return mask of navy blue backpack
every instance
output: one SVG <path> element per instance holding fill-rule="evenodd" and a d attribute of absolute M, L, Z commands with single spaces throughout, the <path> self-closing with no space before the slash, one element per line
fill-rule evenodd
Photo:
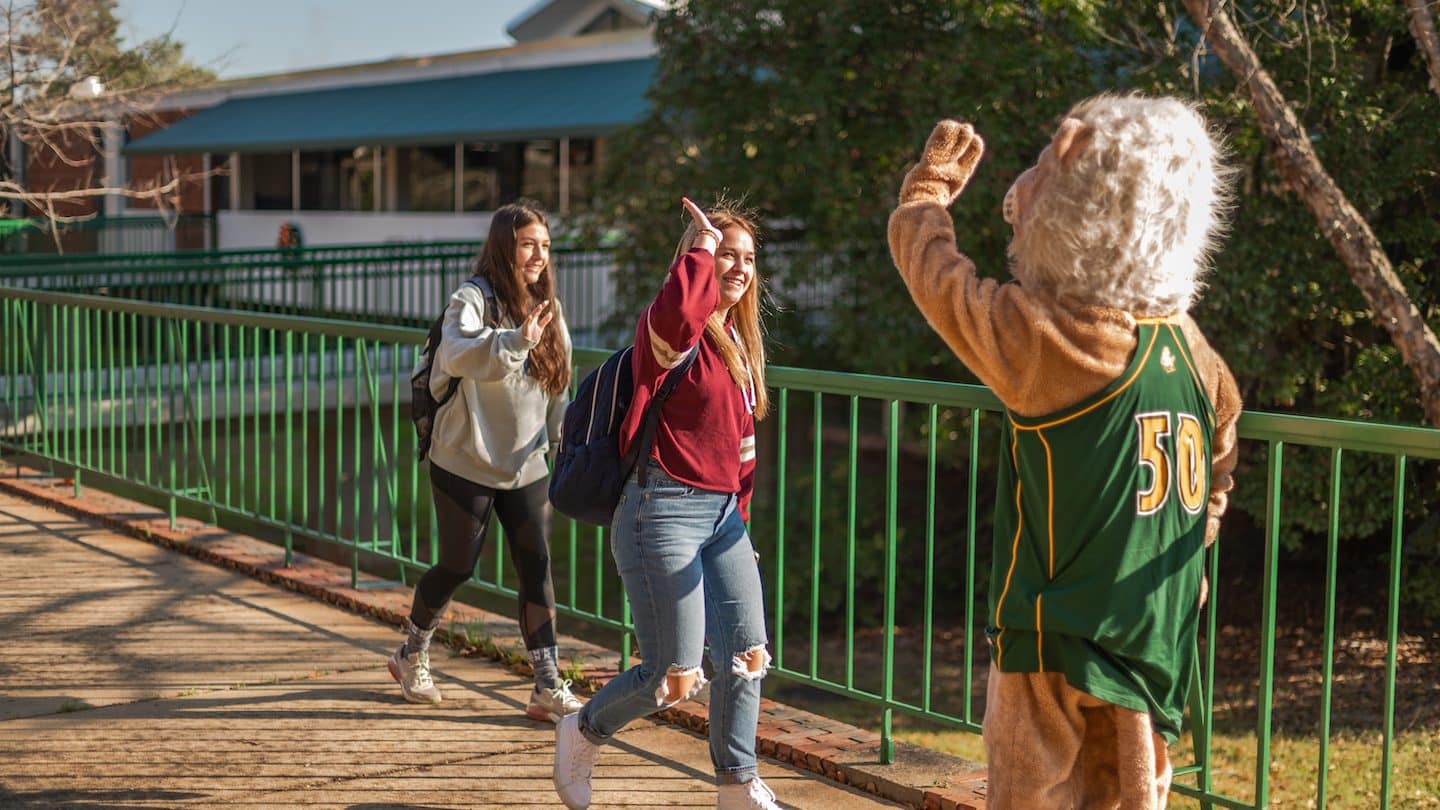
<path fill-rule="evenodd" d="M 549 498 L 555 509 L 574 519 L 601 526 L 609 526 L 626 481 L 640 459 L 648 458 L 659 422 L 661 408 L 693 362 L 698 350 L 698 343 L 679 365 L 672 369 L 648 406 L 639 435 L 624 458 L 619 452 L 621 428 L 633 399 L 634 385 L 631 358 L 632 346 L 616 352 L 581 381 L 575 397 L 567 406 L 562 425 L 562 436 L 549 483 Z"/>

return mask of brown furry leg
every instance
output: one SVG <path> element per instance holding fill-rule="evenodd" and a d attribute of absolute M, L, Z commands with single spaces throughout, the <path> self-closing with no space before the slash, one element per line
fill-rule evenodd
<path fill-rule="evenodd" d="M 1118 780 L 1123 808 L 1135 807 L 1144 810 L 1164 810 L 1167 803 L 1172 773 L 1165 740 L 1154 732 L 1148 714 L 1110 706 L 1116 737 L 1115 747 L 1119 765 Z"/>
<path fill-rule="evenodd" d="M 1167 749 L 1163 738 L 1153 732 L 1149 715 L 1104 702 L 1084 693 L 1077 693 L 1086 722 L 1078 777 L 1082 783 L 1080 808 L 1093 810 L 1164 810 L 1168 796 L 1171 772 Z"/>
<path fill-rule="evenodd" d="M 1067 699 L 1063 677 L 1055 674 L 1001 673 L 990 668 L 983 732 L 988 768 L 987 806 L 993 810 L 1069 810 L 1077 806 L 1079 786 L 1074 779 L 1079 761 L 1084 722 L 1072 697 Z"/>
<path fill-rule="evenodd" d="M 1080 782 L 1081 808 L 1088 810 L 1119 810 L 1123 807 L 1119 779 L 1120 768 L 1115 723 L 1112 709 L 1117 708 L 1085 694 L 1087 704 L 1080 710 L 1085 719 L 1085 725 L 1077 777 Z"/>
<path fill-rule="evenodd" d="M 1165 810 L 1172 773 L 1164 738 L 1154 733 L 1148 714 L 1116 706 L 1069 686 L 1057 673 L 999 673 L 991 666 L 983 734 L 988 764 L 988 808 L 1000 810 Z"/>

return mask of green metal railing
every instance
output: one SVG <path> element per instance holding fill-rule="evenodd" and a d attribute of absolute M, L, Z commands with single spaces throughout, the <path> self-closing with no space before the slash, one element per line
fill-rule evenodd
<path fill-rule="evenodd" d="M 428 325 L 444 306 L 447 296 L 471 274 L 480 242 L 462 241 L 323 246 L 292 250 L 275 248 L 177 252 L 118 256 L 27 256 L 0 262 L 0 285 L 67 292 L 99 294 L 147 301 L 406 325 Z M 552 254 L 558 297 L 577 343 L 593 342 L 613 309 L 612 259 L 609 252 L 557 247 Z"/>
<path fill-rule="evenodd" d="M 0 269 L 21 277 L 42 275 L 61 269 L 103 268 L 136 270 L 193 267 L 211 264 L 232 265 L 251 260 L 263 261 L 293 259 L 308 259 L 342 261 L 347 259 L 390 255 L 396 252 L 412 252 L 429 250 L 469 252 L 473 256 L 482 243 L 472 240 L 400 242 L 381 242 L 296 248 L 263 247 L 218 249 L 190 249 L 138 252 L 121 255 L 83 254 L 70 255 L 42 254 L 0 256 Z"/>
<path fill-rule="evenodd" d="M 172 517 L 185 513 L 269 535 L 291 552 L 298 537 L 346 550 L 356 584 L 362 564 L 392 567 L 403 582 L 437 556 L 426 470 L 415 461 L 413 432 L 401 412 L 420 331 L 411 328 L 150 303 L 46 291 L 0 288 L 0 452 L 36 459 L 72 474 L 77 493 L 84 482 L 124 486 L 167 504 Z M 980 731 L 980 692 L 986 660 L 982 595 L 990 543 L 982 534 L 993 486 L 982 470 L 998 449 L 999 403 L 988 390 L 972 386 L 774 367 L 775 415 L 763 424 L 752 529 L 765 577 L 776 677 L 867 704 L 880 714 L 884 759 L 891 759 L 895 712 L 972 732 Z M 1382 762 L 1376 805 L 1392 806 L 1400 584 L 1409 471 L 1440 458 L 1440 431 L 1247 412 L 1239 425 L 1245 445 L 1264 450 L 1264 465 L 1241 473 L 1238 486 L 1263 486 L 1268 493 L 1260 593 L 1231 588 L 1219 577 L 1223 538 L 1206 558 L 1212 594 L 1202 620 L 1201 667 L 1189 709 L 1195 760 L 1177 764 L 1175 789 L 1207 806 L 1260 809 L 1270 802 L 1280 537 L 1286 463 L 1329 463 L 1325 661 L 1334 649 L 1341 497 L 1359 458 L 1393 468 L 1388 590 L 1383 595 L 1387 651 L 1378 716 Z M 1216 713 L 1218 603 L 1258 598 L 1261 620 L 1255 692 L 1253 783 L 1248 797 L 1217 791 L 1210 732 Z M 630 617 L 600 529 L 561 520 L 551 538 L 557 601 L 566 617 L 623 632 Z M 477 570 L 474 586 L 495 594 L 515 594 L 502 542 L 491 542 Z M 1326 663 L 1318 717 L 1321 752 L 1315 787 L 1316 806 L 1325 807 L 1333 673 Z M 576 364 L 592 367 L 608 353 L 581 349 Z M 1436 492 L 1419 493 L 1433 511 Z"/>
<path fill-rule="evenodd" d="M 96 255 L 114 257 L 120 255 L 206 248 L 215 244 L 215 219 L 213 215 L 191 214 L 172 216 L 134 214 L 122 216 L 102 216 L 53 224 L 44 218 L 0 219 L 0 265 L 28 257 Z"/>

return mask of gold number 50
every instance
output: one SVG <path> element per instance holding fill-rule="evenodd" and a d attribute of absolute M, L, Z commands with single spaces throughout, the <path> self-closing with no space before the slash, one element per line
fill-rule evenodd
<path fill-rule="evenodd" d="M 1142 413 L 1136 416 L 1140 439 L 1138 463 L 1151 471 L 1149 486 L 1137 492 L 1137 512 L 1141 515 L 1154 514 L 1162 508 L 1169 496 L 1172 488 L 1177 489 L 1181 506 L 1190 514 L 1197 514 L 1205 505 L 1208 474 L 1202 443 L 1204 439 L 1199 420 L 1188 413 L 1173 414 L 1175 428 L 1174 459 L 1167 453 L 1164 441 L 1172 433 L 1172 415 L 1167 412 Z"/>

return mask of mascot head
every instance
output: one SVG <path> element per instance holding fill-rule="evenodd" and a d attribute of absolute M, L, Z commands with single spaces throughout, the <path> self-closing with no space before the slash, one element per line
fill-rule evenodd
<path fill-rule="evenodd" d="M 1005 197 L 1004 216 L 1015 232 L 1009 247 L 1013 275 L 1028 287 L 1045 290 L 1066 305 L 1114 307 L 1147 317 L 1186 312 L 1202 288 L 1200 279 L 1221 231 L 1228 198 L 1227 172 L 1220 166 L 1220 145 L 1196 110 L 1179 99 L 1106 94 L 1082 101 L 1069 111 L 1034 166 L 1019 176 Z"/>

